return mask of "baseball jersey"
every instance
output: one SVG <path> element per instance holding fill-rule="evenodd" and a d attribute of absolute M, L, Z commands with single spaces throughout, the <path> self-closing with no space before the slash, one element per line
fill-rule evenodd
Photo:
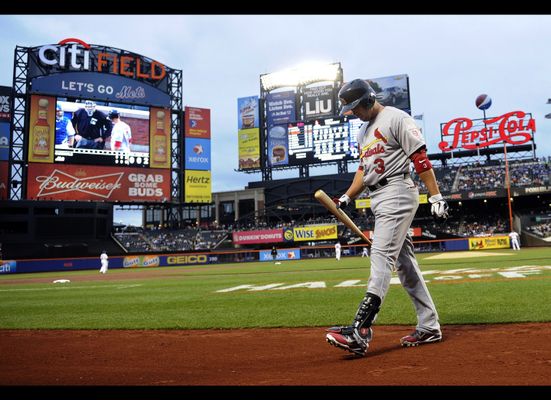
<path fill-rule="evenodd" d="M 378 113 L 374 120 L 363 124 L 358 133 L 357 140 L 360 151 L 360 164 L 364 169 L 363 181 L 365 185 L 374 185 L 384 178 L 410 172 L 410 161 L 409 156 L 425 144 L 422 134 L 411 116 L 405 112 L 394 107 L 387 106 Z"/>
<path fill-rule="evenodd" d="M 516 240 L 517 242 L 519 238 L 519 234 L 516 232 L 512 232 L 507 236 L 509 236 L 511 240 Z"/>
<path fill-rule="evenodd" d="M 122 121 L 118 121 L 113 127 L 111 135 L 111 146 L 114 150 L 114 143 L 118 141 L 122 143 L 121 144 L 120 151 L 130 152 L 130 145 L 129 141 L 131 138 L 131 129 L 129 125 Z"/>
<path fill-rule="evenodd" d="M 106 253 L 102 253 L 100 256 L 100 261 L 103 263 L 108 261 L 108 255 Z"/>

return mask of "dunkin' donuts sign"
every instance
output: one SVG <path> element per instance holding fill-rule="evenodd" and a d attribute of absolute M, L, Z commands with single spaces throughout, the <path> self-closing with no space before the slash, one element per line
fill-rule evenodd
<path fill-rule="evenodd" d="M 122 168 L 93 166 L 47 165 L 30 163 L 28 170 L 28 177 L 27 198 L 34 200 L 77 200 L 108 201 L 161 202 L 170 200 L 170 170 L 161 170 L 149 171 L 142 168 Z"/>
<path fill-rule="evenodd" d="M 464 117 L 454 119 L 444 124 L 441 124 L 441 140 L 439 147 L 441 151 L 446 152 L 459 149 L 470 150 L 504 144 L 513 145 L 521 145 L 533 140 L 533 135 L 536 129 L 535 121 L 530 114 L 522 111 L 513 111 L 497 117 L 493 117 L 485 119 L 472 120 Z"/>

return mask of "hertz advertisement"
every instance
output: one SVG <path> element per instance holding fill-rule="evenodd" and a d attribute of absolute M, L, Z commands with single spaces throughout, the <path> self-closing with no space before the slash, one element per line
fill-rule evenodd
<path fill-rule="evenodd" d="M 211 171 L 202 171 L 186 170 L 185 177 L 185 203 L 212 203 L 211 180 Z"/>
<path fill-rule="evenodd" d="M 336 223 L 331 225 L 319 225 L 299 227 L 293 228 L 294 241 L 311 241 L 324 240 L 337 239 L 337 227 Z"/>

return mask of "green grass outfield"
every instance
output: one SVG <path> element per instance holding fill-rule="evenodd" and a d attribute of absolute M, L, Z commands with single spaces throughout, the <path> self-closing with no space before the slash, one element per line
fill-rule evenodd
<path fill-rule="evenodd" d="M 284 261 L 278 266 L 272 262 L 212 265 L 197 267 L 174 267 L 109 270 L 106 279 L 86 280 L 86 276 L 100 274 L 96 271 L 79 271 L 0 275 L 0 329 L 34 328 L 63 329 L 177 329 L 326 326 L 350 323 L 365 290 L 369 271 L 369 261 L 364 258 L 344 256 L 339 263 L 334 258 Z M 443 324 L 503 323 L 551 320 L 551 248 L 527 248 L 517 252 L 508 249 L 461 253 L 442 253 L 418 254 L 417 257 Z M 400 284 L 392 284 L 377 320 L 377 325 L 392 324 L 415 325 L 416 319 L 413 306 Z M 6 280 L 19 280 L 38 277 L 48 279 L 48 283 L 20 284 L 7 284 Z M 243 285 L 259 286 L 280 284 L 265 290 L 234 289 Z M 460 256 L 452 259 L 433 259 L 439 254 Z M 54 279 L 70 279 L 71 283 L 53 284 Z M 163 269 L 164 277 L 153 276 Z M 346 281 L 349 286 L 336 286 Z"/>

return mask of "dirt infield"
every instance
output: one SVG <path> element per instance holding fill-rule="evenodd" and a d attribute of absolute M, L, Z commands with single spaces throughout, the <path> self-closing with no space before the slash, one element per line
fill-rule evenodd
<path fill-rule="evenodd" d="M 551 384 L 551 323 L 526 323 L 522 324 L 443 326 L 444 342 L 412 348 L 400 348 L 398 340 L 411 329 L 403 326 L 376 326 L 374 340 L 366 357 L 358 358 L 325 343 L 324 328 L 212 330 L 0 330 L 0 385 L 189 385 L 258 385 L 547 385 Z"/>

